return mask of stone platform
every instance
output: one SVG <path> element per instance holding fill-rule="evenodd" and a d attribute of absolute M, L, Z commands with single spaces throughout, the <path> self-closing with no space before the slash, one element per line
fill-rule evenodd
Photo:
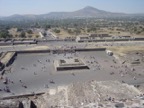
<path fill-rule="evenodd" d="M 77 69 L 89 69 L 89 67 L 80 59 L 76 58 L 74 59 L 65 59 L 55 60 L 54 63 L 55 69 L 58 71 L 70 70 Z"/>

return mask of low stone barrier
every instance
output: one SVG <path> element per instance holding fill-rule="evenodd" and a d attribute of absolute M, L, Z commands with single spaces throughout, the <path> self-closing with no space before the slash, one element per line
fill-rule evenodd
<path fill-rule="evenodd" d="M 107 49 L 105 48 L 79 48 L 75 49 L 72 49 L 74 50 L 68 49 L 63 50 L 61 49 L 54 49 L 40 50 L 26 50 L 20 51 L 16 51 L 17 54 L 28 53 L 47 53 L 54 52 L 52 53 L 61 52 L 68 52 L 75 51 L 73 52 L 80 51 L 104 51 Z"/>
<path fill-rule="evenodd" d="M 144 41 L 144 38 L 136 38 L 133 40 L 138 41 Z"/>
<path fill-rule="evenodd" d="M 0 42 L 0 46 L 13 45 L 26 44 L 37 44 L 37 41 L 15 41 L 13 42 Z"/>
<path fill-rule="evenodd" d="M 20 51 L 16 51 L 17 54 L 28 53 L 49 53 L 50 52 L 49 48 L 48 50 L 26 50 Z"/>
<path fill-rule="evenodd" d="M 24 41 L 22 42 L 15 42 L 11 43 L 14 45 L 23 44 L 37 44 L 37 41 Z"/>
<path fill-rule="evenodd" d="M 37 93 L 25 94 L 21 95 L 9 96 L 1 98 L 0 99 L 0 100 L 13 99 L 22 98 L 31 96 L 40 95 L 44 94 L 46 92 L 39 92 L 41 93 Z"/>
<path fill-rule="evenodd" d="M 105 48 L 78 48 L 80 49 L 75 49 L 75 51 L 105 51 L 107 49 Z"/>

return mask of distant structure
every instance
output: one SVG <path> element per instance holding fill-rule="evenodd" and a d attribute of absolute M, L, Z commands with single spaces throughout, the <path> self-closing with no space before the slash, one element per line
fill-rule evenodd
<path fill-rule="evenodd" d="M 103 38 L 112 37 L 108 34 L 91 34 L 89 35 L 90 39 L 94 39 L 98 38 L 103 39 Z"/>
<path fill-rule="evenodd" d="M 90 34 L 88 35 L 83 35 L 77 36 L 75 40 L 77 41 L 75 42 L 98 42 L 113 41 L 137 41 L 144 40 L 144 38 L 139 37 L 125 36 L 112 36 L 108 34 Z"/>
<path fill-rule="evenodd" d="M 133 37 L 129 36 L 112 36 L 112 38 L 117 39 L 129 39 Z"/>
<path fill-rule="evenodd" d="M 88 42 L 90 39 L 88 35 L 81 35 L 76 37 L 76 42 Z"/>
<path fill-rule="evenodd" d="M 90 34 L 88 35 L 83 35 L 77 36 L 76 41 L 77 42 L 89 42 L 96 41 L 102 39 L 110 38 L 112 37 L 108 34 Z"/>

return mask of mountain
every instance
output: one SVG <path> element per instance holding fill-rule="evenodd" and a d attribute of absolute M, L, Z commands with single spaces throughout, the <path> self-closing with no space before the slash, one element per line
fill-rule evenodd
<path fill-rule="evenodd" d="M 48 19 L 53 18 L 51 19 L 55 18 L 59 19 L 66 18 L 87 18 L 91 17 L 98 18 L 107 18 L 122 17 L 132 16 L 135 15 L 135 16 L 140 15 L 144 16 L 144 14 L 131 14 L 119 13 L 115 13 L 102 10 L 100 10 L 90 6 L 88 6 L 84 8 L 73 12 L 51 12 L 47 14 L 37 15 L 30 15 L 32 14 L 26 15 L 13 15 L 8 17 L 4 17 L 0 18 L 0 20 L 18 21 L 29 20 L 37 20 L 42 19 L 40 20 Z"/>
<path fill-rule="evenodd" d="M 119 16 L 124 16 L 127 14 L 121 13 L 114 13 L 101 10 L 97 9 L 93 7 L 88 6 L 84 8 L 73 12 L 52 12 L 48 14 L 43 15 L 43 18 L 70 18 L 85 17 L 94 17 L 98 18 L 109 17 L 116 16 L 114 17 Z"/>
<path fill-rule="evenodd" d="M 115 16 L 113 15 L 117 16 L 115 15 L 121 15 L 119 16 L 124 15 L 126 14 L 120 13 L 114 13 L 101 10 L 88 6 L 84 8 L 79 10 L 72 13 L 74 16 L 83 17 L 102 17 Z"/>
<path fill-rule="evenodd" d="M 28 20 L 32 20 L 37 19 L 37 16 L 35 15 L 23 15 L 16 14 L 6 17 L 0 17 L 0 20 L 15 21 L 19 21 Z"/>

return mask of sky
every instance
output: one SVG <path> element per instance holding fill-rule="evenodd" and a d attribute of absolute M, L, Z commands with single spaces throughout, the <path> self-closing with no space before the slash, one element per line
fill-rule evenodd
<path fill-rule="evenodd" d="M 0 0 L 0 16 L 9 16 L 15 14 L 45 14 L 51 12 L 60 12 L 62 11 L 69 12 L 73 11 L 78 10 L 87 6 L 91 6 L 96 8 L 99 9 L 112 12 L 116 12 L 131 13 L 144 13 L 144 0 Z"/>

